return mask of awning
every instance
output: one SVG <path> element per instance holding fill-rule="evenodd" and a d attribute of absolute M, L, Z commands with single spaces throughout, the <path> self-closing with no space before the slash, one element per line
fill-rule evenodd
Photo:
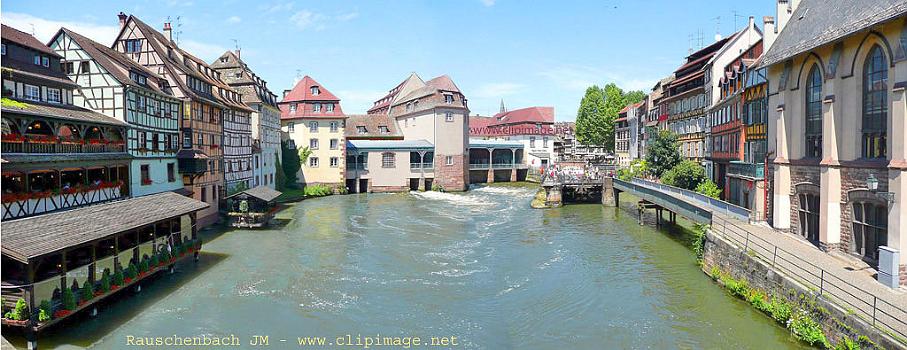
<path fill-rule="evenodd" d="M 57 252 L 64 249 L 99 240 L 163 220 L 176 217 L 210 207 L 206 203 L 171 192 L 165 192 L 140 197 L 100 204 L 16 220 L 3 221 L 0 225 L 3 237 L 2 254 L 27 264 L 30 259 Z"/>
<path fill-rule="evenodd" d="M 182 159 L 206 159 L 210 157 L 206 154 L 200 150 L 190 149 L 181 149 L 177 154 L 177 158 Z"/>
<path fill-rule="evenodd" d="M 281 192 L 270 188 L 265 186 L 258 186 L 251 189 L 248 189 L 231 195 L 226 197 L 227 199 L 243 194 L 253 197 L 257 198 L 263 201 L 268 202 L 272 201 L 282 194 Z"/>

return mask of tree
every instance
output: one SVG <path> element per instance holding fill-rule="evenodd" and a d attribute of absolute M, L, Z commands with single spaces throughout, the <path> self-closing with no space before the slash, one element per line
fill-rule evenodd
<path fill-rule="evenodd" d="M 676 134 L 666 130 L 660 130 L 655 136 L 651 144 L 646 153 L 646 161 L 650 172 L 657 177 L 661 177 L 664 173 L 678 164 L 682 159 L 680 153 Z"/>
<path fill-rule="evenodd" d="M 721 189 L 712 181 L 708 179 L 700 183 L 695 189 L 696 192 L 715 199 L 719 199 L 721 193 Z"/>
<path fill-rule="evenodd" d="M 275 153 L 275 188 L 280 191 L 285 190 L 286 181 L 286 177 L 284 173 L 283 166 L 282 168 L 280 157 Z"/>
<path fill-rule="evenodd" d="M 610 83 L 602 88 L 595 85 L 588 88 L 580 103 L 580 107 L 577 113 L 576 126 L 576 134 L 579 141 L 586 144 L 601 145 L 608 151 L 614 151 L 614 121 L 621 110 L 629 104 L 636 103 L 644 99 L 647 95 L 641 91 L 633 91 L 626 93 L 614 83 Z"/>
<path fill-rule="evenodd" d="M 661 178 L 663 183 L 669 185 L 689 190 L 695 190 L 702 182 L 707 180 L 704 168 L 696 162 L 688 160 L 684 160 L 669 170 L 665 172 Z"/>
<path fill-rule="evenodd" d="M 282 164 L 284 176 L 284 187 L 294 187 L 297 182 L 297 173 L 301 167 L 301 162 L 298 151 L 296 149 L 290 148 L 287 141 L 281 141 L 282 153 Z"/>

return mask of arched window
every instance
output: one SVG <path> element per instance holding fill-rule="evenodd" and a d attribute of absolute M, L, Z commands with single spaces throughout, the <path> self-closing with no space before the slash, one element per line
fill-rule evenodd
<path fill-rule="evenodd" d="M 805 122 L 805 130 L 806 148 L 805 157 L 812 158 L 818 158 L 822 156 L 822 77 L 817 65 L 813 65 L 809 73 L 806 87 Z"/>
<path fill-rule="evenodd" d="M 859 255 L 865 260 L 874 264 L 878 264 L 878 247 L 887 244 L 888 233 L 887 230 L 888 212 L 886 206 L 873 203 L 861 202 L 852 203 L 853 213 L 853 240 L 851 244 L 851 251 L 855 254 Z"/>
<path fill-rule="evenodd" d="M 867 158 L 886 158 L 887 119 L 888 111 L 887 87 L 888 66 L 882 49 L 876 44 L 870 51 L 864 64 L 863 75 L 862 145 L 862 157 Z"/>

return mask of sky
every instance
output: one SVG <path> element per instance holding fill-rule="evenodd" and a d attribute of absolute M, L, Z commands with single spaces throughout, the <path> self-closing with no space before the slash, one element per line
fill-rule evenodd
<path fill-rule="evenodd" d="M 655 82 L 673 72 L 682 62 L 692 45 L 713 43 L 717 31 L 726 36 L 745 25 L 748 17 L 753 15 L 761 28 L 762 16 L 774 16 L 774 0 L 729 1 L 707 0 L 673 1 L 605 0 L 581 1 L 471 0 L 306 1 L 266 0 L 55 1 L 7 0 L 0 3 L 0 22 L 33 34 L 45 44 L 62 25 L 104 44 L 111 44 L 118 31 L 118 12 L 135 15 L 146 23 L 160 29 L 170 18 L 180 47 L 210 63 L 226 51 L 240 47 L 242 58 L 278 97 L 301 76 L 309 75 L 340 98 L 345 113 L 361 114 L 413 71 L 425 80 L 447 73 L 468 98 L 471 114 L 492 115 L 498 112 L 502 99 L 508 109 L 536 106 L 554 106 L 557 121 L 573 121 L 585 89 L 593 84 L 615 83 L 623 89 L 649 91 Z"/>

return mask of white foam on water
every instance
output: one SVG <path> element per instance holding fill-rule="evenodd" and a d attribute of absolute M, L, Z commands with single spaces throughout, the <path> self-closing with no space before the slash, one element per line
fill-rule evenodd
<path fill-rule="evenodd" d="M 493 202 L 485 201 L 480 198 L 466 194 L 456 194 L 444 192 L 431 191 L 419 192 L 412 191 L 411 194 L 421 199 L 447 202 L 453 204 L 463 206 L 490 206 L 496 204 Z"/>
<path fill-rule="evenodd" d="M 471 190 L 471 192 L 486 193 L 495 194 L 518 195 L 522 195 L 532 193 L 535 191 L 530 191 L 525 188 L 498 187 L 494 186 L 485 186 L 483 187 L 479 187 Z"/>

